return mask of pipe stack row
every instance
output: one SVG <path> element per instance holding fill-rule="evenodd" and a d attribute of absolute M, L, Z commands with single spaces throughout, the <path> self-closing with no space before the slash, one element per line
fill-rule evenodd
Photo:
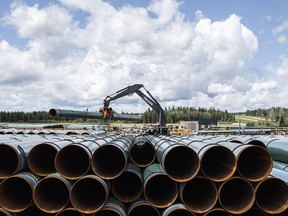
<path fill-rule="evenodd" d="M 288 189 L 287 182 L 273 173 L 273 159 L 266 147 L 250 143 L 245 143 L 244 138 L 217 136 L 210 137 L 198 136 L 182 137 L 178 136 L 130 135 L 103 135 L 99 136 L 79 135 L 7 135 L 0 135 L 0 215 L 56 215 L 61 216 L 74 215 L 139 216 L 143 215 L 156 216 L 196 216 L 268 215 L 287 215 L 288 199 Z"/>

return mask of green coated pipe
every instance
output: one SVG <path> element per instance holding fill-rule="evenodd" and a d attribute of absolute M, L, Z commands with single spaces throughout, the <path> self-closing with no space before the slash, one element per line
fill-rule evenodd
<path fill-rule="evenodd" d="M 288 163 L 288 140 L 285 136 L 285 138 L 279 139 L 274 139 L 270 142 L 267 144 L 267 148 L 270 154 L 272 155 L 273 159 L 274 160 L 286 163 Z"/>
<path fill-rule="evenodd" d="M 62 210 L 66 207 L 69 202 L 69 192 L 72 186 L 72 182 L 66 179 L 58 173 L 53 173 L 55 174 L 51 174 L 44 178 L 39 181 L 36 186 L 33 193 L 33 199 L 36 206 L 41 210 L 47 213 L 56 213 Z"/>
<path fill-rule="evenodd" d="M 62 174 L 66 178 L 72 180 L 76 180 L 82 177 L 88 173 L 90 169 L 91 165 L 91 161 L 93 152 L 102 145 L 110 142 L 117 138 L 116 136 L 109 136 L 105 137 L 101 137 L 92 139 L 93 138 L 83 138 L 85 139 L 76 143 L 72 143 L 69 145 L 67 145 L 60 149 L 55 158 L 55 167 L 58 173 Z"/>
<path fill-rule="evenodd" d="M 274 168 L 286 171 L 288 172 L 288 164 L 286 163 L 281 162 L 277 161 L 274 160 L 273 163 L 273 168 Z"/>
<path fill-rule="evenodd" d="M 156 152 L 156 156 L 158 161 L 161 165 L 164 171 L 169 177 L 178 182 L 186 182 L 190 180 L 196 176 L 200 168 L 200 161 L 198 156 L 196 152 L 191 148 L 183 144 L 173 141 L 161 138 L 156 136 L 151 135 L 146 137 L 154 146 Z"/>
<path fill-rule="evenodd" d="M 113 179 L 119 176 L 124 170 L 127 164 L 129 159 L 130 149 L 132 144 L 134 140 L 134 136 L 130 135 L 125 136 L 121 137 L 110 142 L 102 145 L 97 148 L 93 153 L 91 162 L 91 166 L 94 173 L 104 179 Z"/>
<path fill-rule="evenodd" d="M 54 137 L 54 139 L 40 143 L 39 144 L 32 147 L 28 154 L 27 159 L 27 163 L 30 170 L 34 173 L 40 176 L 46 176 L 53 173 L 57 172 L 55 165 L 55 158 L 58 153 L 61 149 L 62 148 L 70 144 L 80 142 L 84 140 L 83 138 L 67 139 L 65 139 Z"/>
<path fill-rule="evenodd" d="M 253 182 L 257 182 L 262 180 L 269 176 L 273 166 L 273 160 L 267 149 L 264 148 L 259 146 L 245 144 L 229 142 L 220 142 L 217 144 L 224 146 L 228 148 L 233 152 L 237 159 L 237 168 L 239 175 L 248 180 Z"/>
<path fill-rule="evenodd" d="M 173 180 L 166 174 L 165 173 L 160 164 L 156 163 L 154 163 L 145 168 L 145 169 L 143 173 L 144 187 L 143 185 L 145 199 L 152 205 L 157 208 L 166 208 L 172 204 L 173 203 L 174 203 L 177 198 L 178 194 L 178 187 L 177 182 Z"/>
<path fill-rule="evenodd" d="M 131 147 L 130 156 L 131 161 L 136 165 L 139 167 L 146 167 L 153 163 L 156 157 L 156 153 L 154 148 L 150 141 L 144 136 L 142 135 L 138 135 L 135 139 Z"/>
<path fill-rule="evenodd" d="M 40 178 L 32 173 L 24 172 L 23 173 L 19 173 L 3 180 L 0 185 L 0 206 L 6 210 L 10 212 L 15 212 L 15 213 L 23 211 L 33 205 L 33 192 L 37 184 L 40 180 Z"/>
<path fill-rule="evenodd" d="M 219 190 L 219 197 L 218 199 L 221 206 L 227 211 L 232 214 L 240 214 L 244 213 L 250 209 L 253 205 L 255 200 L 255 194 L 254 189 L 251 183 L 247 180 L 241 177 L 232 177 L 220 185 Z"/>
<path fill-rule="evenodd" d="M 130 203 L 136 201 L 141 195 L 143 190 L 143 186 L 142 173 L 141 169 L 135 165 L 131 163 L 128 163 L 124 171 L 116 178 L 111 180 L 111 190 L 115 198 L 122 202 L 126 203 Z"/>
<path fill-rule="evenodd" d="M 178 142 L 184 144 L 193 149 L 198 155 L 200 159 L 201 167 L 202 174 L 206 177 L 213 181 L 218 182 L 222 182 L 228 179 L 235 173 L 237 165 L 236 157 L 230 149 L 224 146 L 219 145 L 213 142 L 212 140 L 196 141 L 192 138 L 185 138 L 187 139 L 182 139 Z"/>
<path fill-rule="evenodd" d="M 179 196 L 183 204 L 191 211 L 197 213 L 204 213 L 212 209 L 215 205 L 217 203 L 218 193 L 216 185 L 210 180 L 204 177 L 200 176 L 196 176 L 196 177 L 187 182 L 181 183 L 180 182 L 179 191 Z"/>
<path fill-rule="evenodd" d="M 92 214 L 100 210 L 105 204 L 109 195 L 110 189 L 110 183 L 95 175 L 85 175 L 85 176 L 77 180 L 72 186 L 70 190 L 70 201 L 71 203 L 74 208 L 82 213 L 87 214 Z"/>
<path fill-rule="evenodd" d="M 57 109 L 51 108 L 48 113 L 50 117 L 58 117 L 77 118 L 87 118 L 100 119 L 104 119 L 104 117 L 103 113 L 99 112 L 91 112 L 83 111 L 69 110 Z M 116 120 L 138 121 L 141 121 L 142 117 L 137 115 L 132 115 L 124 114 L 114 113 L 111 119 Z M 106 118 L 106 119 L 110 119 L 109 113 Z"/>
<path fill-rule="evenodd" d="M 282 180 L 278 178 L 272 177 L 270 176 L 256 185 L 255 189 L 256 197 L 256 203 L 261 210 L 269 214 L 277 214 L 281 213 L 287 209 L 288 207 L 288 187 L 287 183 Z"/>
<path fill-rule="evenodd" d="M 286 171 L 274 168 L 273 168 L 271 172 L 271 176 L 273 176 L 282 180 L 288 184 L 288 172 Z"/>

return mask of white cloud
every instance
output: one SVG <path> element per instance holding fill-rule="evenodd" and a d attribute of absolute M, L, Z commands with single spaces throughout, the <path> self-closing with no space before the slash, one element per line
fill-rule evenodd
<path fill-rule="evenodd" d="M 284 34 L 280 34 L 277 38 L 277 42 L 281 44 L 283 44 L 287 43 L 287 36 Z"/>
<path fill-rule="evenodd" d="M 283 20 L 281 24 L 274 28 L 272 30 L 273 35 L 275 36 L 278 43 L 283 44 L 287 43 L 287 36 L 288 24 L 288 20 Z"/>
<path fill-rule="evenodd" d="M 274 90 L 276 84 L 268 82 L 263 86 L 244 76 L 241 71 L 245 62 L 253 57 L 257 51 L 258 45 L 257 39 L 253 32 L 241 23 L 241 18 L 233 14 L 224 20 L 212 22 L 209 18 L 203 16 L 202 12 L 197 12 L 195 21 L 191 21 L 180 12 L 181 3 L 174 0 L 151 1 L 147 8 L 140 7 L 126 6 L 117 9 L 108 3 L 100 0 L 81 1 L 75 0 L 61 0 L 59 4 L 51 4 L 42 8 L 36 5 L 28 6 L 22 3 L 13 5 L 9 14 L 3 18 L 6 24 L 14 28 L 19 36 L 29 40 L 26 49 L 21 51 L 11 45 L 8 39 L 2 40 L 0 44 L 0 54 L 6 58 L 0 60 L 0 81 L 6 85 L 0 89 L 14 96 L 12 100 L 5 100 L 6 96 L 0 96 L 0 101 L 3 105 L 1 109 L 38 110 L 48 109 L 52 107 L 97 110 L 105 97 L 127 86 L 136 83 L 142 83 L 159 101 L 163 107 L 170 106 L 218 107 L 232 110 L 239 110 L 249 106 L 249 98 L 257 89 Z M 147 105 L 136 95 L 119 99 L 114 107 L 116 111 L 134 112 L 147 110 Z M 87 13 L 84 27 L 80 25 L 76 13 L 79 9 Z M 21 79 L 21 85 L 13 88 L 16 78 Z"/>

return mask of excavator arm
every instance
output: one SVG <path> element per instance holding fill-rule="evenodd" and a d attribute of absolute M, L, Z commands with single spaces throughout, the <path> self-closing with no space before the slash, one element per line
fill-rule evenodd
<path fill-rule="evenodd" d="M 138 94 L 155 112 L 159 120 L 159 124 L 161 128 L 166 128 L 166 119 L 165 114 L 159 103 L 157 101 L 145 88 L 142 84 L 133 84 L 135 85 L 128 86 L 105 98 L 104 101 L 104 107 L 99 110 L 99 111 L 103 113 L 105 119 L 105 113 L 108 114 L 113 117 L 113 111 L 111 107 L 109 107 L 111 101 L 116 100 L 122 97 L 133 94 L 134 93 Z M 144 88 L 147 94 L 147 95 L 139 89 Z"/>

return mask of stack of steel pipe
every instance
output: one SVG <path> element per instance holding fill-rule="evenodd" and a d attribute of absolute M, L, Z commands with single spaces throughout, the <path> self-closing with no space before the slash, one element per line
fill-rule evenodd
<path fill-rule="evenodd" d="M 284 138 L 241 136 L 185 136 L 126 135 L 88 134 L 79 135 L 73 134 L 39 134 L 0 134 L 0 215 L 49 215 L 66 216 L 71 215 L 114 216 L 139 216 L 143 215 L 156 216 L 212 216 L 253 215 L 258 216 L 279 215 L 287 215 L 288 209 L 288 165 L 285 159 L 285 151 Z M 283 147 L 278 156 L 277 147 Z M 279 161 L 273 164 L 274 155 Z"/>

